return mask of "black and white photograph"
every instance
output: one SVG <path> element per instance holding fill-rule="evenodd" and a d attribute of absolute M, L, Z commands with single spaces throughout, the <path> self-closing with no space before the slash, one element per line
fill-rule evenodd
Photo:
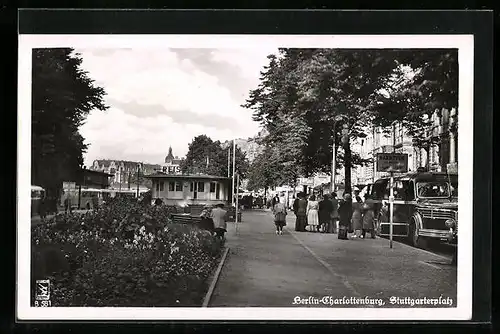
<path fill-rule="evenodd" d="M 20 319 L 53 320 L 366 320 L 468 320 L 472 313 L 472 230 L 473 37 L 469 35 L 118 35 L 19 35 L 18 180 L 18 273 L 17 312 Z"/>

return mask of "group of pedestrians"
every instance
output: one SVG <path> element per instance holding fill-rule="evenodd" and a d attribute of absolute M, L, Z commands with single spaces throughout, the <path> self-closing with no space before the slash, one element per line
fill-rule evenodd
<path fill-rule="evenodd" d="M 325 194 L 319 201 L 315 195 L 311 195 L 308 200 L 304 193 L 300 193 L 295 200 L 292 208 L 296 217 L 295 230 L 299 232 L 328 233 L 337 233 L 339 239 L 347 239 L 350 232 L 352 238 L 364 238 L 369 234 L 371 238 L 375 238 L 375 230 L 374 211 L 370 204 L 364 203 L 359 194 L 359 192 L 355 192 L 355 199 L 353 202 L 351 194 L 345 194 L 341 200 L 337 200 L 337 193 Z M 282 235 L 283 226 L 286 225 L 286 218 L 287 214 L 284 199 L 282 201 L 277 195 L 273 200 L 273 211 L 275 219 L 276 230 L 276 234 Z"/>

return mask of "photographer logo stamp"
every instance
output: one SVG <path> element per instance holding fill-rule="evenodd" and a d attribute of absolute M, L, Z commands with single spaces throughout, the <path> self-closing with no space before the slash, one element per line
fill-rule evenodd
<path fill-rule="evenodd" d="M 50 301 L 50 281 L 48 280 L 38 280 L 36 281 L 35 302 L 35 307 L 45 307 L 50 306 L 51 302 Z"/>

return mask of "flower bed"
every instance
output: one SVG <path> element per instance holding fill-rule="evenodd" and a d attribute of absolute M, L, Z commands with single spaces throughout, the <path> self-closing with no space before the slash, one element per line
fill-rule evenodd
<path fill-rule="evenodd" d="M 55 216 L 49 223 L 32 227 L 32 290 L 36 279 L 49 279 L 52 285 L 51 296 L 52 306 L 200 306 L 208 285 L 207 279 L 217 265 L 221 252 L 221 245 L 207 232 L 191 226 L 171 224 L 169 217 L 173 212 L 173 208 L 145 206 L 123 199 L 109 202 L 101 209 L 81 215 L 76 214 Z"/>

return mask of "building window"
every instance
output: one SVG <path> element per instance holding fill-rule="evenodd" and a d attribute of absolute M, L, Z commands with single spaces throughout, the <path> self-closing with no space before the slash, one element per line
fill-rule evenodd
<path fill-rule="evenodd" d="M 178 191 L 182 191 L 182 183 L 180 182 L 176 182 L 175 185 L 175 190 Z"/>
<path fill-rule="evenodd" d="M 198 192 L 202 192 L 206 191 L 204 189 L 204 184 L 205 186 L 204 182 L 198 182 Z"/>
<path fill-rule="evenodd" d="M 216 189 L 216 184 L 215 182 L 211 182 L 210 185 L 210 193 L 215 193 Z"/>
<path fill-rule="evenodd" d="M 190 192 L 194 192 L 194 182 L 191 182 L 190 185 Z"/>
<path fill-rule="evenodd" d="M 156 191 L 159 192 L 160 190 L 160 184 L 158 183 L 156 183 Z"/>
<path fill-rule="evenodd" d="M 220 199 L 220 185 L 218 182 L 216 185 L 216 199 Z"/>
<path fill-rule="evenodd" d="M 164 182 L 162 182 L 164 181 L 160 182 L 160 191 L 164 191 Z"/>
<path fill-rule="evenodd" d="M 175 189 L 175 182 L 169 182 L 169 191 L 172 191 L 172 193 Z"/>

